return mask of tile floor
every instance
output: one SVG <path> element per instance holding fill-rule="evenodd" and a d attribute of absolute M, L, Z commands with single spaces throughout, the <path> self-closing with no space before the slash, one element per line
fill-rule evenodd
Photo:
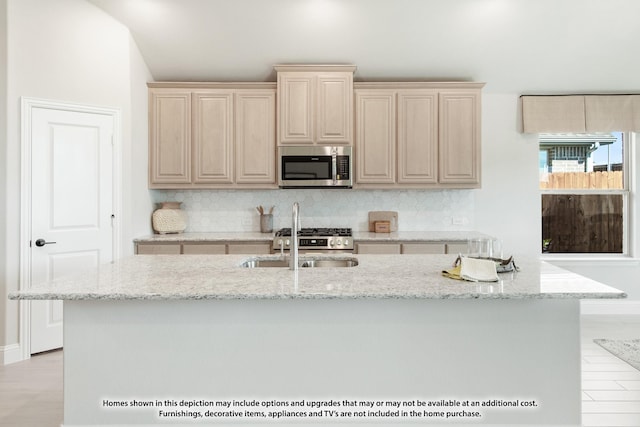
<path fill-rule="evenodd" d="M 582 321 L 582 365 L 583 427 L 640 427 L 640 372 L 592 342 L 596 338 L 627 339 L 640 338 L 640 316 L 583 316 Z M 0 366 L 0 427 L 59 427 L 62 422 L 62 351 L 54 351 L 32 357 L 30 360 L 6 366 Z"/>
<path fill-rule="evenodd" d="M 582 351 L 582 422 L 584 427 L 640 427 L 640 371 L 627 364 L 593 342 L 594 338 L 625 339 L 634 339 L 640 338 L 640 316 L 583 316 L 581 323 L 582 335 L 581 339 Z"/>

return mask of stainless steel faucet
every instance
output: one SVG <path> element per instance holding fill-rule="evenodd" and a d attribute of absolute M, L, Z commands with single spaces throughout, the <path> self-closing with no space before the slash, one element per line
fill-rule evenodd
<path fill-rule="evenodd" d="M 299 206 L 298 202 L 294 202 L 292 210 L 291 244 L 290 251 L 290 270 L 294 270 L 297 271 L 299 267 L 298 264 L 298 257 L 299 253 L 298 248 L 298 240 L 297 235 L 300 228 L 299 213 Z"/>

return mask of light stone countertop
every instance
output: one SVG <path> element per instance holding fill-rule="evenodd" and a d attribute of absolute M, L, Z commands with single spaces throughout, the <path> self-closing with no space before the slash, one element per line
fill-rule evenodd
<path fill-rule="evenodd" d="M 134 243 L 168 243 L 191 242 L 221 242 L 225 241 L 252 242 L 260 241 L 269 242 L 273 241 L 274 233 L 248 232 L 189 232 L 190 233 L 155 234 L 139 237 L 134 239 Z"/>
<path fill-rule="evenodd" d="M 360 232 L 353 230 L 353 239 L 357 241 L 384 242 L 410 241 L 431 242 L 465 242 L 469 239 L 477 238 L 490 237 L 486 234 L 475 231 L 403 231 L 387 233 Z M 268 242 L 272 241 L 275 233 L 246 232 L 188 232 L 190 233 L 168 234 L 156 234 L 139 237 L 133 240 L 136 243 L 159 243 L 200 242 L 236 241 L 240 242 L 247 241 L 263 241 Z"/>
<path fill-rule="evenodd" d="M 42 300 L 189 300 L 212 299 L 322 299 L 329 298 L 352 299 L 457 299 L 624 298 L 625 294 L 621 291 L 535 259 L 515 259 L 520 271 L 516 273 L 501 273 L 499 283 L 477 283 L 453 280 L 442 276 L 441 271 L 450 268 L 456 257 L 452 255 L 357 255 L 359 266 L 340 268 L 300 268 L 297 274 L 285 267 L 273 268 L 241 268 L 241 262 L 257 257 L 244 255 L 136 255 L 48 283 L 37 285 L 28 290 L 10 293 L 9 299 Z M 301 259 L 336 258 L 350 258 L 347 256 L 308 256 L 301 255 Z M 278 259 L 277 254 L 259 258 Z"/>
<path fill-rule="evenodd" d="M 475 231 L 401 231 L 389 233 L 359 232 L 353 231 L 353 237 L 354 241 L 390 242 L 404 241 L 429 242 L 465 242 L 469 239 L 486 238 L 492 237 L 489 235 Z"/>

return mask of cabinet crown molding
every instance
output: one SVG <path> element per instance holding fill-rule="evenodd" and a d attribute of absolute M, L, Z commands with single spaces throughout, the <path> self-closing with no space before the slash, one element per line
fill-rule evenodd
<path fill-rule="evenodd" d="M 146 87 L 151 88 L 188 89 L 275 89 L 277 84 L 276 82 L 171 82 L 167 81 L 165 82 L 148 82 Z"/>
<path fill-rule="evenodd" d="M 346 64 L 277 64 L 273 66 L 273 67 L 276 72 L 349 72 L 353 73 L 358 68 L 354 65 Z"/>
<path fill-rule="evenodd" d="M 482 89 L 486 83 L 482 82 L 460 81 L 405 81 L 401 82 L 395 81 L 375 81 L 361 82 L 354 82 L 354 89 Z"/>

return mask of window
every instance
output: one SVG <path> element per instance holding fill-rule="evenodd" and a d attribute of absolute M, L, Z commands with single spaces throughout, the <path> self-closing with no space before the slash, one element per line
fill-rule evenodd
<path fill-rule="evenodd" d="M 542 195 L 542 253 L 602 254 L 607 253 L 623 254 L 628 252 L 627 247 L 628 199 L 626 147 L 628 134 L 620 132 L 598 134 L 539 134 L 539 153 L 540 187 Z"/>

